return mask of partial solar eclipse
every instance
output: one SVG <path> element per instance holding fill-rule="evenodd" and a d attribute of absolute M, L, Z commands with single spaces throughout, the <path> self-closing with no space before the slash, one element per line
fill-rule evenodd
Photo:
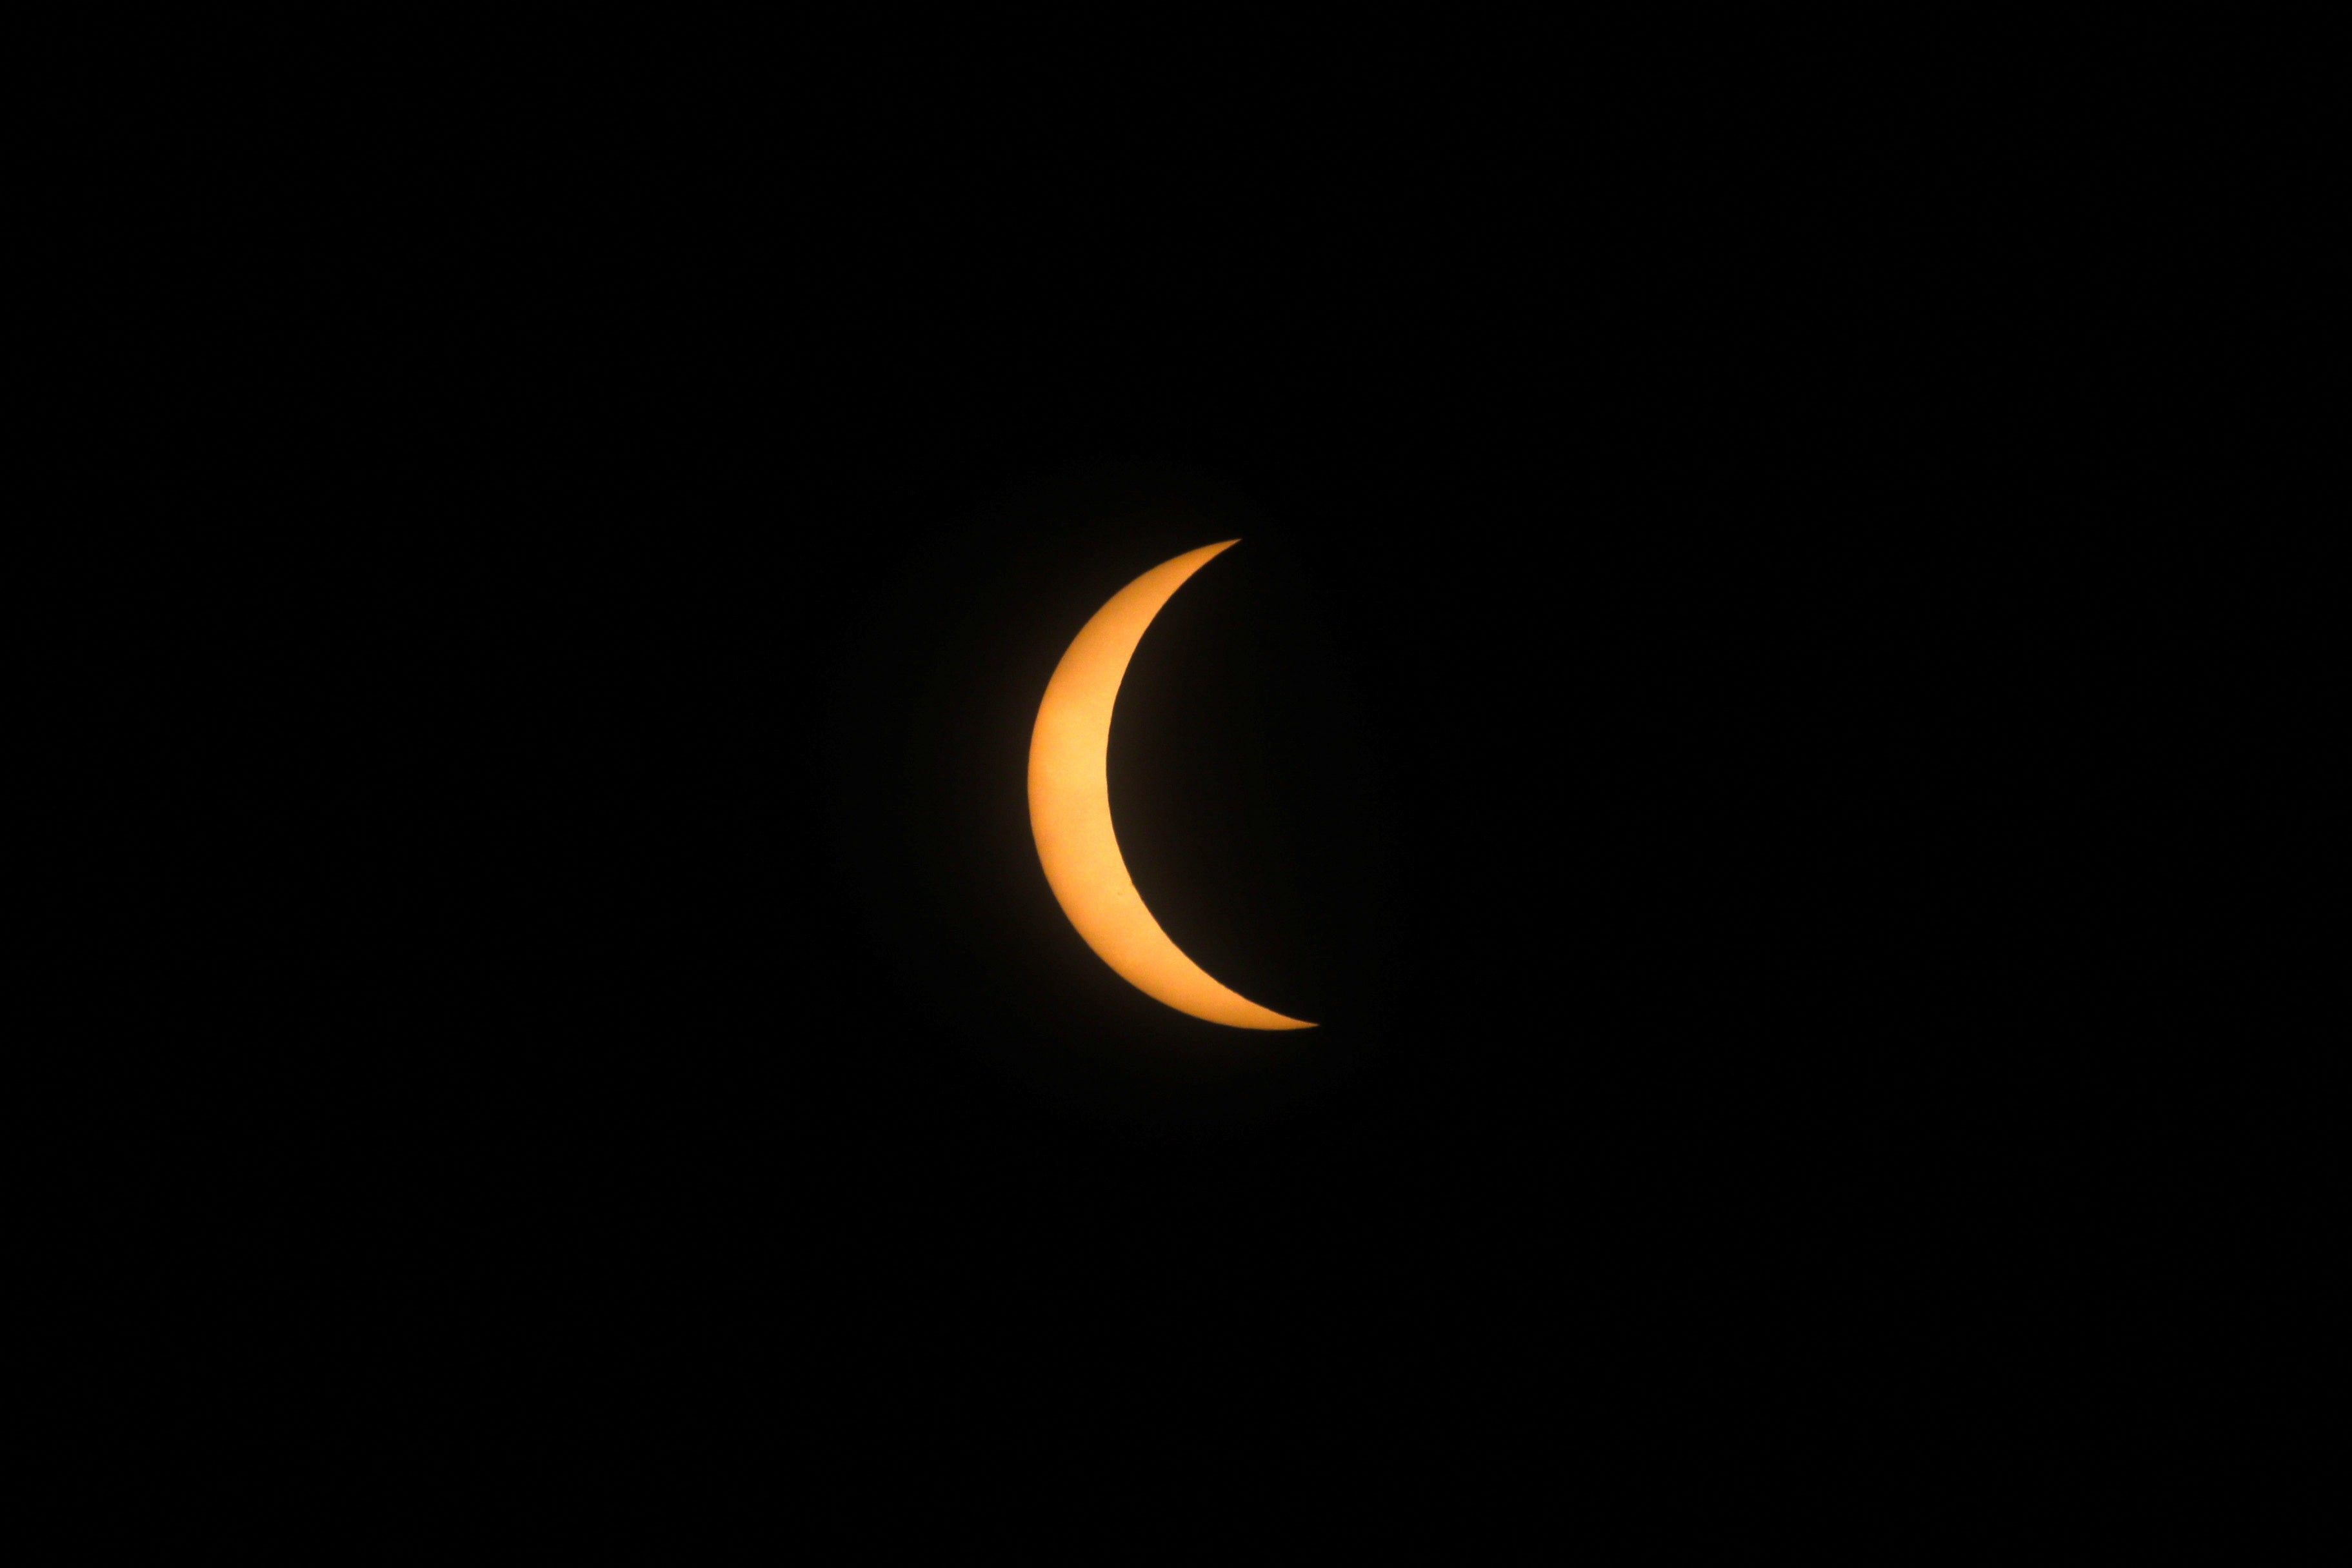
<path fill-rule="evenodd" d="M 1111 720 L 1118 686 L 1143 634 L 1163 605 L 1206 562 L 1239 540 L 1225 540 L 1179 556 L 1144 573 L 1111 598 L 1082 628 L 1055 669 L 1037 715 L 1029 755 L 1028 789 L 1032 829 L 1045 874 L 1059 905 L 1088 946 L 1121 977 L 1170 1008 L 1207 1021 L 1244 1029 L 1278 1030 L 1317 1027 L 1255 1004 L 1215 980 L 1174 945 L 1151 915 L 1133 883 L 1116 839 L 1109 801 L 1107 762 Z"/>

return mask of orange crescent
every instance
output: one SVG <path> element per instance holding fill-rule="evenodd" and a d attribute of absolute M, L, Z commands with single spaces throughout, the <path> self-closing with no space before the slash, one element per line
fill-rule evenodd
<path fill-rule="evenodd" d="M 1108 797 L 1107 761 L 1112 716 L 1118 687 L 1145 630 L 1177 590 L 1206 562 L 1239 540 L 1225 540 L 1182 554 L 1140 575 L 1110 599 L 1082 628 L 1054 671 L 1037 714 L 1029 756 L 1028 788 L 1032 829 L 1045 873 L 1059 905 L 1089 947 L 1123 978 L 1156 999 L 1188 1015 L 1218 1024 L 1253 1030 L 1291 1030 L 1317 1027 L 1253 1003 L 1209 976 L 1166 936 L 1135 888 L 1116 839 Z"/>

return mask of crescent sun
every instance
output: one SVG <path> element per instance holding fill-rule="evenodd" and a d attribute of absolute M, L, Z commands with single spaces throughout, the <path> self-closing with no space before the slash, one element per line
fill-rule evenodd
<path fill-rule="evenodd" d="M 1140 575 L 1104 604 L 1077 633 L 1051 676 L 1037 715 L 1029 755 L 1028 790 L 1032 830 L 1047 880 L 1061 908 L 1087 946 L 1121 977 L 1170 1008 L 1211 1022 L 1244 1029 L 1276 1030 L 1317 1027 L 1255 1004 L 1214 979 L 1182 952 L 1160 928 L 1134 885 L 1117 841 L 1108 797 L 1107 759 L 1112 716 L 1118 687 L 1141 637 L 1163 605 L 1206 562 L 1239 540 L 1225 540 L 1179 556 Z"/>

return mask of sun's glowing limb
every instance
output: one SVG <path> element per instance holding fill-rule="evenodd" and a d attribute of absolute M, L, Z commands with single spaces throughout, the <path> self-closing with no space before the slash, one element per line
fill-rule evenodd
<path fill-rule="evenodd" d="M 1255 1004 L 1215 980 L 1179 949 L 1161 929 L 1135 888 L 1118 847 L 1110 811 L 1107 761 L 1113 708 L 1126 669 L 1147 628 L 1172 594 L 1206 562 L 1239 540 L 1226 540 L 1185 553 L 1146 572 L 1112 597 L 1084 626 L 1058 663 L 1038 710 L 1029 757 L 1028 790 L 1033 831 L 1045 875 L 1060 906 L 1090 948 L 1128 982 L 1173 1009 L 1208 1021 L 1246 1030 L 1291 1030 L 1317 1027 Z"/>

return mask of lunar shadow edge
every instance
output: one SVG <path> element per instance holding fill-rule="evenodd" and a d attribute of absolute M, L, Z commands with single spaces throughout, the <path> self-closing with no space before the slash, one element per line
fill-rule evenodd
<path fill-rule="evenodd" d="M 828 755 L 835 861 L 875 955 L 894 1029 L 884 1042 L 918 1078 L 939 1073 L 973 1092 L 1123 1134 L 1150 1136 L 1264 1125 L 1332 1110 L 1379 1079 L 1391 1013 L 1391 815 L 1368 732 L 1364 695 L 1342 607 L 1313 580 L 1322 529 L 1277 518 L 1231 486 L 1172 464 L 1126 464 L 1061 471 L 917 535 L 902 570 L 863 612 L 832 683 Z M 1284 613 L 1254 657 L 1278 676 L 1266 706 L 1278 743 L 1256 771 L 1287 799 L 1264 802 L 1265 819 L 1281 823 L 1304 917 L 1302 977 L 1315 1030 L 1244 1031 L 1187 1018 L 1134 989 L 1085 946 L 1046 886 L 1026 819 L 1026 748 L 1038 699 L 1068 640 L 1103 601 L 1139 572 L 1202 542 L 1242 538 L 1234 577 L 1246 583 L 1253 609 L 1279 601 Z"/>

